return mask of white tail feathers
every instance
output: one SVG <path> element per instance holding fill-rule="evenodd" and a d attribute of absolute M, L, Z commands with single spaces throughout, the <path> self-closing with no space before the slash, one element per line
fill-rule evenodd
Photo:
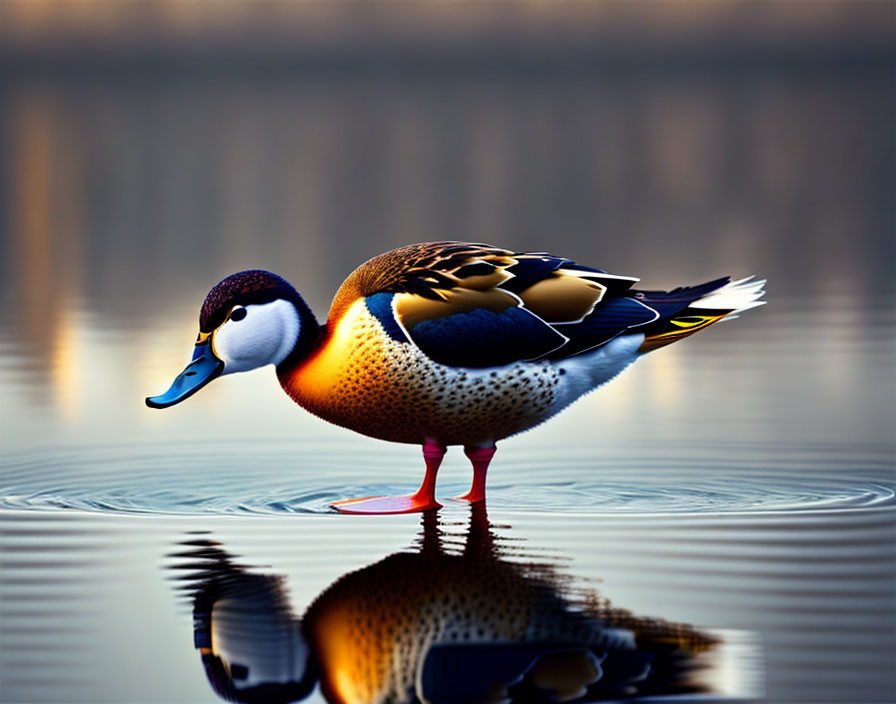
<path fill-rule="evenodd" d="M 763 305 L 767 302 L 760 299 L 764 296 L 765 279 L 753 280 L 753 275 L 743 279 L 731 282 L 693 302 L 687 307 L 691 308 L 715 310 L 728 310 L 735 314 Z"/>

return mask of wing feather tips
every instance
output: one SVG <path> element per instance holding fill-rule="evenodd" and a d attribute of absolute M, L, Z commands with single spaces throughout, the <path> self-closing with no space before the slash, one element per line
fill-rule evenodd
<path fill-rule="evenodd" d="M 764 287 L 766 283 L 766 279 L 754 279 L 753 275 L 727 284 L 693 301 L 687 308 L 704 310 L 727 311 L 736 314 L 764 305 L 767 301 L 761 300 L 765 294 Z"/>

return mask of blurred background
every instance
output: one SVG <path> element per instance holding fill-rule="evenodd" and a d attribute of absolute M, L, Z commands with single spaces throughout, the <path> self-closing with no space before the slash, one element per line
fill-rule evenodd
<path fill-rule="evenodd" d="M 253 2 L 5 0 L 0 5 L 0 357 L 4 445 L 23 449 L 57 440 L 107 439 L 116 426 L 132 441 L 151 424 L 181 423 L 142 408 L 142 396 L 163 389 L 189 353 L 199 306 L 208 288 L 233 270 L 269 267 L 293 282 L 322 319 L 342 278 L 368 257 L 408 242 L 445 239 L 483 241 L 514 249 L 545 249 L 615 273 L 640 276 L 644 288 L 675 287 L 727 274 L 768 276 L 770 306 L 650 360 L 651 370 L 617 391 L 619 430 L 660 404 L 663 415 L 699 423 L 701 392 L 727 386 L 730 405 L 753 405 L 752 435 L 793 435 L 797 417 L 804 436 L 859 441 L 890 439 L 893 416 L 893 284 L 896 214 L 896 3 L 883 1 L 813 2 Z M 686 371 L 710 339 L 736 350 L 752 343 L 743 384 L 733 375 L 703 377 L 692 397 Z M 262 422 L 276 422 L 287 407 L 274 383 L 232 382 L 275 408 Z M 212 414 L 226 396 L 213 386 L 194 400 Z M 774 406 L 783 423 L 760 423 Z"/>

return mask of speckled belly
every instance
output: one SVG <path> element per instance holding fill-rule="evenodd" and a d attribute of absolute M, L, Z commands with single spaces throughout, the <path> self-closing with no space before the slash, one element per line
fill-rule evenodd
<path fill-rule="evenodd" d="M 411 344 L 399 342 L 389 337 L 360 299 L 350 307 L 320 351 L 300 367 L 280 373 L 281 385 L 296 402 L 323 419 L 373 437 L 398 442 L 421 443 L 430 436 L 447 445 L 472 445 L 500 439 L 536 425 L 553 414 L 560 381 L 559 371 L 547 363 L 520 363 L 492 369 L 460 369 L 434 363 Z"/>

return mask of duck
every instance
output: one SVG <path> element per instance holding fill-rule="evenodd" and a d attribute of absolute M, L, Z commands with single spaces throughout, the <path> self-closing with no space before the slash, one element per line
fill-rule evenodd
<path fill-rule="evenodd" d="M 341 513 L 382 514 L 419 512 L 440 506 L 435 494 L 437 473 L 448 446 L 462 446 L 472 466 L 472 487 L 458 499 L 474 502 L 485 500 L 486 476 L 498 442 L 545 422 L 584 395 L 611 380 L 640 357 L 692 335 L 720 321 L 764 304 L 764 280 L 722 278 L 669 291 L 636 289 L 639 278 L 613 274 L 544 252 L 518 252 L 486 244 L 447 241 L 410 244 L 374 257 L 354 270 L 337 290 L 325 322 L 320 323 L 296 289 L 282 277 L 265 270 L 245 270 L 226 277 L 211 289 L 200 308 L 198 333 L 191 361 L 164 393 L 146 398 L 147 406 L 163 410 L 185 400 L 219 377 L 273 365 L 281 387 L 298 405 L 322 419 L 373 438 L 421 446 L 425 468 L 422 485 L 409 495 L 354 498 L 336 502 L 332 507 Z"/>
<path fill-rule="evenodd" d="M 528 548 L 518 539 L 500 535 L 489 521 L 483 501 L 471 505 L 469 522 L 440 518 L 437 508 L 423 512 L 417 544 L 342 575 L 318 594 L 302 612 L 294 610 L 287 579 L 269 569 L 258 572 L 209 536 L 187 535 L 168 556 L 178 592 L 193 605 L 193 641 L 210 685 L 224 700 L 240 702 L 283 702 L 305 700 L 317 686 L 325 700 L 334 704 L 513 702 L 596 701 L 626 697 L 715 693 L 721 663 L 743 665 L 727 655 L 737 635 L 637 614 L 614 605 L 593 587 L 579 587 L 558 558 Z"/>

